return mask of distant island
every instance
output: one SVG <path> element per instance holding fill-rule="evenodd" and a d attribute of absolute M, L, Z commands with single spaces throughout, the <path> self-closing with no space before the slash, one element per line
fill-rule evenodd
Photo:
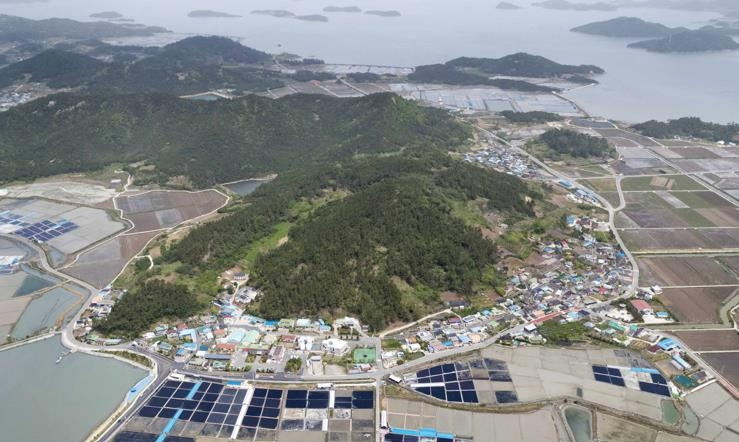
<path fill-rule="evenodd" d="M 496 7 L 496 9 L 505 10 L 516 10 L 521 9 L 521 7 L 511 3 L 503 1 L 499 3 Z"/>
<path fill-rule="evenodd" d="M 322 15 L 316 14 L 310 14 L 312 15 L 307 15 L 295 16 L 296 19 L 301 20 L 307 21 L 322 22 L 327 22 L 329 21 L 328 17 Z"/>
<path fill-rule="evenodd" d="M 401 13 L 395 10 L 386 10 L 388 11 L 380 10 L 369 10 L 365 12 L 365 14 L 386 17 L 397 17 L 401 16 Z"/>
<path fill-rule="evenodd" d="M 700 30 L 680 32 L 663 38 L 642 41 L 629 44 L 628 47 L 644 49 L 651 52 L 666 53 L 685 53 L 730 50 L 734 50 L 739 49 L 739 44 L 729 36 L 713 32 Z"/>
<path fill-rule="evenodd" d="M 601 68 L 591 65 L 564 65 L 542 57 L 524 53 L 517 53 L 497 59 L 461 57 L 442 64 L 418 66 L 412 74 L 407 76 L 410 81 L 421 83 L 432 83 L 458 85 L 487 85 L 506 90 L 515 90 L 527 92 L 552 92 L 558 90 L 551 87 L 532 83 L 524 80 L 508 78 L 492 78 L 496 77 L 553 78 L 560 78 L 579 83 L 596 83 L 586 76 L 605 72 Z"/>
<path fill-rule="evenodd" d="M 291 18 L 306 21 L 323 22 L 327 22 L 329 21 L 328 17 L 322 15 L 316 14 L 302 15 L 298 16 L 292 12 L 284 10 L 255 10 L 250 12 L 251 14 L 260 15 L 267 15 L 279 18 Z"/>
<path fill-rule="evenodd" d="M 680 32 L 688 31 L 686 28 L 671 28 L 659 23 L 645 21 L 635 17 L 619 17 L 610 20 L 590 23 L 570 29 L 574 32 L 611 37 L 663 37 Z"/>
<path fill-rule="evenodd" d="M 292 18 L 296 15 L 292 12 L 284 10 L 253 10 L 250 14 L 261 15 L 267 15 L 280 18 Z"/>
<path fill-rule="evenodd" d="M 601 2 L 597 3 L 577 3 L 566 0 L 548 0 L 532 4 L 533 6 L 537 6 L 548 9 L 563 10 L 586 11 L 613 11 L 617 10 L 617 6 L 613 4 Z"/>
<path fill-rule="evenodd" d="M 216 11 L 210 10 L 195 10 L 188 13 L 188 17 L 195 18 L 237 18 L 242 16 L 236 15 L 223 12 Z"/>
<path fill-rule="evenodd" d="M 331 12 L 354 13 L 361 13 L 362 9 L 356 6 L 349 6 L 345 7 L 337 6 L 328 6 L 323 9 L 324 12 Z"/>
<path fill-rule="evenodd" d="M 97 13 L 90 14 L 91 19 L 92 18 L 109 19 L 118 19 L 123 18 L 123 15 L 117 12 L 113 11 L 106 11 Z"/>

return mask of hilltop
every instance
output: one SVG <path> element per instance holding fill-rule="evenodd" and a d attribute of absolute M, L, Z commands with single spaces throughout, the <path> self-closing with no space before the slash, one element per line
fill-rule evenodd
<path fill-rule="evenodd" d="M 627 47 L 645 49 L 650 52 L 669 53 L 675 53 L 700 52 L 730 50 L 734 50 L 739 49 L 739 43 L 733 40 L 730 36 L 709 31 L 699 30 L 675 33 L 665 38 L 641 41 L 629 44 Z"/>
<path fill-rule="evenodd" d="M 4 88 L 16 81 L 27 77 L 30 81 L 47 83 L 49 87 L 56 88 L 73 87 L 90 81 L 104 70 L 106 63 L 84 55 L 54 49 L 50 49 L 34 57 L 8 66 L 0 70 L 0 88 Z"/>
<path fill-rule="evenodd" d="M 589 3 L 582 3 L 572 2 L 565 0 L 548 0 L 532 4 L 533 6 L 537 6 L 548 9 L 561 10 L 584 11 L 614 11 L 618 9 L 618 6 L 610 3 L 601 2 Z"/>
<path fill-rule="evenodd" d="M 683 32 L 687 30 L 686 28 L 671 28 L 658 23 L 645 21 L 635 17 L 619 17 L 607 21 L 595 22 L 573 28 L 571 31 L 594 35 L 598 35 L 610 37 L 664 37 L 679 32 Z"/>
<path fill-rule="evenodd" d="M 448 145 L 459 142 L 467 135 L 441 111 L 422 108 L 392 94 L 378 94 L 361 98 L 343 100 L 324 96 L 296 95 L 276 100 L 255 96 L 211 102 L 186 100 L 164 94 L 126 95 L 82 95 L 66 93 L 37 100 L 0 114 L 0 175 L 4 181 L 35 178 L 62 173 L 95 170 L 113 163 L 146 161 L 151 167 L 133 171 L 138 180 L 166 183 L 171 177 L 182 176 L 198 187 L 345 158 L 360 154 L 396 152 L 404 145 Z"/>
<path fill-rule="evenodd" d="M 505 10 L 515 10 L 522 9 L 520 6 L 513 4 L 509 2 L 504 1 L 499 3 L 496 7 L 496 9 Z"/>
<path fill-rule="evenodd" d="M 688 138 L 695 138 L 716 141 L 739 141 L 739 124 L 735 123 L 725 125 L 702 121 L 699 117 L 685 117 L 664 122 L 653 120 L 634 125 L 631 127 L 644 135 L 651 137 L 667 139 L 675 137 Z"/>

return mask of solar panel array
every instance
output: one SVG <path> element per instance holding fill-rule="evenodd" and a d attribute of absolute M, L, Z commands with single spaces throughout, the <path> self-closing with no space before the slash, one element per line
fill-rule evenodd
<path fill-rule="evenodd" d="M 616 368 L 599 365 L 593 365 L 592 368 L 594 375 L 596 381 L 607 383 L 617 386 L 621 387 L 625 387 L 625 383 L 622 375 L 620 370 Z"/>
<path fill-rule="evenodd" d="M 193 395 L 192 391 L 196 384 L 192 382 L 184 382 L 169 380 L 160 388 L 138 412 L 138 416 L 149 418 L 162 418 L 169 419 L 175 416 L 179 408 L 183 410 L 177 421 L 187 421 L 200 424 L 208 424 L 213 427 L 217 427 L 229 435 L 237 421 L 242 404 L 247 391 L 230 388 L 224 388 L 224 384 L 205 382 L 201 383 Z"/>
<path fill-rule="evenodd" d="M 670 391 L 665 378 L 660 374 L 650 373 L 652 381 L 651 383 L 647 382 L 640 381 L 639 384 L 640 390 L 643 391 L 668 397 L 670 397 Z"/>
<path fill-rule="evenodd" d="M 13 213 L 9 211 L 0 212 L 0 224 L 4 224 L 16 226 L 19 228 L 21 228 L 29 226 L 29 223 L 23 221 L 23 216 Z"/>
<path fill-rule="evenodd" d="M 73 222 L 61 219 L 57 222 L 46 220 L 41 221 L 23 228 L 15 232 L 14 233 L 25 238 L 42 242 L 48 241 L 78 228 L 79 226 Z"/>
<path fill-rule="evenodd" d="M 158 434 L 144 433 L 124 431 L 119 433 L 114 437 L 113 442 L 156 442 L 159 436 Z M 171 436 L 167 436 L 164 440 L 164 442 L 195 442 L 195 438 Z"/>
<path fill-rule="evenodd" d="M 470 369 L 461 364 L 454 364 L 448 363 L 417 371 L 417 384 L 442 384 L 444 385 L 427 386 L 418 386 L 414 389 L 420 393 L 432 396 L 440 400 L 451 402 L 466 403 L 478 403 L 478 397 L 472 380 L 471 379 Z"/>
<path fill-rule="evenodd" d="M 418 436 L 397 434 L 391 433 L 385 434 L 384 441 L 387 442 L 421 442 L 419 441 L 427 442 L 425 441 L 434 442 L 454 442 L 454 439 L 440 438 L 430 438 L 424 437 L 422 438 Z"/>
<path fill-rule="evenodd" d="M 281 406 L 281 401 L 284 393 L 283 390 L 275 389 L 257 388 L 255 391 L 245 415 L 241 423 L 242 426 L 249 428 L 259 428 L 271 430 L 275 430 L 278 426 Z"/>

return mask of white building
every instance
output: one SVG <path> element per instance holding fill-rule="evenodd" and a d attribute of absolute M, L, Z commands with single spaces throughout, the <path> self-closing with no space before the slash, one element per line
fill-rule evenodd
<path fill-rule="evenodd" d="M 340 339 L 334 338 L 323 340 L 321 346 L 324 351 L 330 354 L 337 355 L 343 355 L 349 351 L 349 346 L 348 342 Z"/>

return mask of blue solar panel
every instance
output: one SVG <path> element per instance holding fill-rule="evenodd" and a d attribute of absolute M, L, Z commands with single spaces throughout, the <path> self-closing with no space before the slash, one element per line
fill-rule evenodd
<path fill-rule="evenodd" d="M 253 428 L 257 427 L 257 426 L 259 422 L 259 418 L 257 417 L 246 416 L 242 421 L 242 425 L 247 427 L 251 427 Z"/>
<path fill-rule="evenodd" d="M 608 374 L 612 376 L 621 376 L 621 374 L 620 370 L 616 368 L 608 367 Z"/>
<path fill-rule="evenodd" d="M 460 391 L 449 391 L 448 389 L 447 394 L 447 401 L 452 402 L 462 402 L 462 395 Z"/>
<path fill-rule="evenodd" d="M 285 408 L 306 408 L 307 404 L 307 400 L 305 399 L 294 399 L 292 400 L 288 399 L 285 404 Z"/>
<path fill-rule="evenodd" d="M 624 387 L 625 385 L 623 378 L 617 377 L 611 377 L 610 379 L 612 384 L 618 386 Z"/>
<path fill-rule="evenodd" d="M 496 401 L 499 403 L 510 403 L 517 402 L 518 400 L 516 393 L 512 391 L 495 391 Z"/>
<path fill-rule="evenodd" d="M 511 382 L 512 380 L 509 373 L 506 371 L 499 371 L 495 370 L 497 371 L 489 371 L 489 380 L 493 381 L 506 382 Z"/>
<path fill-rule="evenodd" d="M 268 418 L 263 418 L 265 417 L 261 418 L 259 422 L 259 426 L 268 429 L 277 429 L 278 419 Z"/>
<path fill-rule="evenodd" d="M 431 395 L 436 398 L 441 400 L 445 400 L 446 394 L 445 396 L 445 391 L 444 387 L 432 387 L 431 390 Z"/>
<path fill-rule="evenodd" d="M 418 387 L 420 388 L 416 388 L 416 391 L 423 394 L 430 395 L 431 393 L 431 388 L 429 387 Z"/>
<path fill-rule="evenodd" d="M 265 400 L 264 405 L 266 407 L 274 408 L 278 408 L 280 407 L 281 399 L 269 399 L 269 398 Z"/>
<path fill-rule="evenodd" d="M 225 421 L 226 414 L 216 413 L 211 413 L 207 419 L 206 422 L 210 423 L 221 424 Z"/>
<path fill-rule="evenodd" d="M 317 391 L 312 391 L 308 392 L 308 398 L 311 399 L 324 399 L 328 400 L 329 396 L 329 392 L 324 390 L 322 390 Z"/>
<path fill-rule="evenodd" d="M 296 399 L 306 399 L 308 395 L 308 391 L 306 390 L 288 390 L 287 395 L 287 400 Z"/>
<path fill-rule="evenodd" d="M 319 409 L 328 408 L 329 403 L 329 399 L 309 399 L 307 403 L 307 408 L 315 409 Z"/>
<path fill-rule="evenodd" d="M 653 383 L 665 385 L 667 385 L 667 382 L 665 378 L 660 374 L 655 373 L 651 373 L 651 376 Z"/>
<path fill-rule="evenodd" d="M 175 409 L 167 408 L 162 408 L 159 413 L 157 417 L 164 418 L 172 418 L 176 412 L 176 410 Z"/>
<path fill-rule="evenodd" d="M 262 414 L 265 417 L 276 418 L 278 417 L 280 413 L 280 409 L 278 408 L 264 408 Z"/>
<path fill-rule="evenodd" d="M 139 410 L 138 414 L 139 416 L 148 417 L 155 417 L 159 411 L 159 408 L 153 407 L 143 407 Z"/>
<path fill-rule="evenodd" d="M 431 382 L 434 383 L 440 383 L 444 381 L 444 379 L 442 375 L 432 375 L 430 378 Z"/>
<path fill-rule="evenodd" d="M 261 388 L 256 388 L 254 391 L 253 397 L 255 398 L 259 398 L 259 397 L 263 398 L 266 397 L 267 391 L 267 389 Z"/>
<path fill-rule="evenodd" d="M 208 413 L 209 412 L 199 411 L 197 412 L 193 412 L 193 413 L 190 420 L 193 422 L 203 423 L 207 419 Z"/>
<path fill-rule="evenodd" d="M 460 384 L 461 389 L 466 390 L 472 390 L 474 389 L 474 385 L 473 381 L 468 381 L 461 381 Z"/>
<path fill-rule="evenodd" d="M 463 400 L 466 403 L 476 403 L 478 402 L 478 398 L 476 393 L 473 389 L 468 391 L 463 391 L 461 392 Z M 496 394 L 497 396 L 497 391 Z"/>
<path fill-rule="evenodd" d="M 457 377 L 456 373 L 447 373 L 443 375 L 443 378 L 445 382 L 458 380 L 457 379 Z"/>
<path fill-rule="evenodd" d="M 428 369 L 424 369 L 417 372 L 417 377 L 427 377 L 430 375 L 430 371 Z"/>
<path fill-rule="evenodd" d="M 610 377 L 606 375 L 602 374 L 594 374 L 595 378 L 596 381 L 610 383 Z"/>
<path fill-rule="evenodd" d="M 442 367 L 442 371 L 445 373 L 451 373 L 455 371 L 455 366 L 452 364 L 444 364 Z"/>
<path fill-rule="evenodd" d="M 429 369 L 431 375 L 438 375 L 442 374 L 442 366 L 434 366 Z"/>
<path fill-rule="evenodd" d="M 421 378 L 417 378 L 417 383 L 430 383 L 430 378 L 428 377 L 419 377 Z"/>
<path fill-rule="evenodd" d="M 354 400 L 352 406 L 352 408 L 357 409 L 372 409 L 374 405 L 374 401 L 370 400 Z"/>
<path fill-rule="evenodd" d="M 460 390 L 460 384 L 457 382 L 446 382 L 445 385 L 446 390 Z"/>
<path fill-rule="evenodd" d="M 373 399 L 375 394 L 371 391 L 355 391 L 353 392 L 352 393 L 352 397 L 356 399 L 365 399 L 363 400 L 369 399 Z"/>

